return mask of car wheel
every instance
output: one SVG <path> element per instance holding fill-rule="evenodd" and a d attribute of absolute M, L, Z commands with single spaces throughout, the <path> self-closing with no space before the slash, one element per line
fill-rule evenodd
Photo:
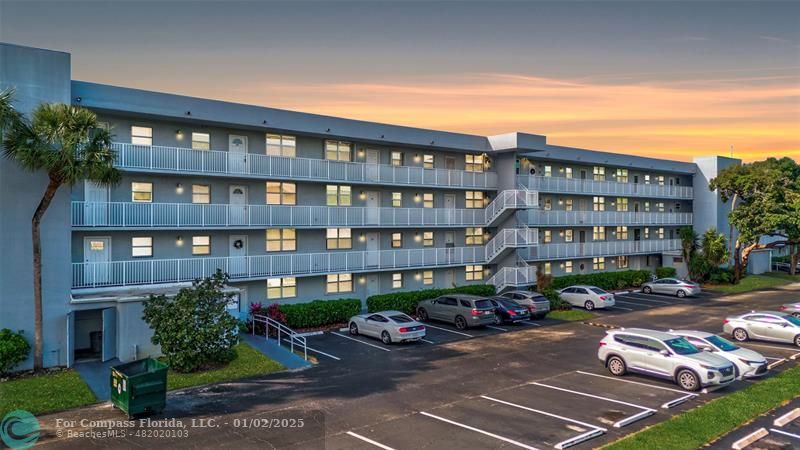
<path fill-rule="evenodd" d="M 462 330 L 466 329 L 467 327 L 467 323 L 465 319 L 461 316 L 456 316 L 455 321 L 455 325 L 457 329 Z"/>
<path fill-rule="evenodd" d="M 685 390 L 690 391 L 696 391 L 700 388 L 700 384 L 699 379 L 696 374 L 692 371 L 688 369 L 684 369 L 679 371 L 676 377 L 676 380 L 679 386 Z"/>
<path fill-rule="evenodd" d="M 418 311 L 418 319 L 423 322 L 428 320 L 428 315 L 427 311 L 423 308 L 420 308 Z"/>
<path fill-rule="evenodd" d="M 349 327 L 349 331 L 351 335 L 355 335 L 354 336 L 359 334 L 359 331 L 357 326 L 355 323 L 351 323 Z"/>
<path fill-rule="evenodd" d="M 547 313 L 539 313 L 533 316 L 533 317 L 538 320 L 544 319 L 546 317 Z"/>
<path fill-rule="evenodd" d="M 749 338 L 747 331 L 741 328 L 735 328 L 732 333 L 732 337 L 737 341 L 742 342 L 747 341 Z"/>
<path fill-rule="evenodd" d="M 794 339 L 794 344 L 799 347 L 800 347 L 800 335 L 796 335 Z"/>
<path fill-rule="evenodd" d="M 793 317 L 800 319 L 800 312 L 795 312 L 791 314 L 793 315 L 791 316 L 795 316 Z"/>
<path fill-rule="evenodd" d="M 646 294 L 651 294 L 652 292 L 652 288 L 648 286 L 646 286 L 641 290 Z"/>
<path fill-rule="evenodd" d="M 613 356 L 608 359 L 607 363 L 607 367 L 609 371 L 612 375 L 619 376 L 623 376 L 626 372 L 626 364 L 623 359 L 617 356 Z"/>
<path fill-rule="evenodd" d="M 392 340 L 390 335 L 387 331 L 383 331 L 381 335 L 381 339 L 384 344 L 391 344 Z"/>
<path fill-rule="evenodd" d="M 584 305 L 585 309 L 588 311 L 590 311 L 594 309 L 595 308 L 595 304 L 591 301 L 586 301 Z"/>
<path fill-rule="evenodd" d="M 495 325 L 501 325 L 503 324 L 503 320 L 500 314 L 495 314 L 494 321 Z"/>
<path fill-rule="evenodd" d="M 682 290 L 679 289 L 676 293 L 676 296 L 679 298 L 685 298 L 686 296 L 686 292 Z"/>

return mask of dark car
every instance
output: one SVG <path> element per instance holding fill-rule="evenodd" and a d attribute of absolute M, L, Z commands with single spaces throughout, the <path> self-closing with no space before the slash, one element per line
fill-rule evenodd
<path fill-rule="evenodd" d="M 521 305 L 513 301 L 503 297 L 492 297 L 489 300 L 495 308 L 495 324 L 500 324 L 507 322 L 517 323 L 526 320 L 530 319 L 530 312 L 527 307 Z"/>

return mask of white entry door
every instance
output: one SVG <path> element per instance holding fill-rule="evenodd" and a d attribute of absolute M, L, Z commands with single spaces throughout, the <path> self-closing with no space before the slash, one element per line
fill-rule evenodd
<path fill-rule="evenodd" d="M 230 195 L 229 196 L 229 224 L 234 225 L 247 225 L 247 187 L 242 185 L 231 185 L 229 188 Z"/>
<path fill-rule="evenodd" d="M 367 181 L 379 181 L 379 172 L 380 168 L 379 163 L 379 150 L 368 149 L 366 152 L 366 175 Z"/>
<path fill-rule="evenodd" d="M 449 269 L 445 271 L 445 284 L 444 288 L 450 288 L 455 287 L 455 276 L 454 271 L 453 269 Z"/>
<path fill-rule="evenodd" d="M 246 136 L 236 135 L 229 135 L 229 152 L 228 171 L 232 173 L 247 173 L 247 146 L 248 142 Z"/>
<path fill-rule="evenodd" d="M 366 193 L 367 200 L 366 201 L 366 225 L 379 225 L 380 217 L 380 192 L 374 191 L 370 191 Z"/>
<path fill-rule="evenodd" d="M 83 281 L 87 286 L 101 285 L 109 282 L 109 263 L 111 256 L 111 237 L 84 237 L 84 262 L 88 264 L 84 265 Z"/>
<path fill-rule="evenodd" d="M 229 239 L 229 257 L 230 255 L 228 272 L 231 277 L 241 277 L 247 274 L 247 235 L 231 235 Z"/>
<path fill-rule="evenodd" d="M 445 210 L 446 217 L 445 218 L 448 225 L 454 224 L 456 217 L 456 210 L 455 212 L 456 204 L 456 198 L 454 194 L 445 194 L 444 198 L 445 200 L 444 206 Z"/>
<path fill-rule="evenodd" d="M 366 266 L 371 267 L 376 267 L 379 265 L 380 257 L 380 232 L 371 232 L 366 234 L 367 244 Z"/>
<path fill-rule="evenodd" d="M 367 296 L 376 295 L 380 293 L 380 273 L 371 273 L 367 275 Z"/>
<path fill-rule="evenodd" d="M 85 183 L 84 204 L 84 221 L 83 225 L 92 226 L 104 226 L 108 225 L 109 203 L 109 188 L 92 182 L 87 180 Z"/>
<path fill-rule="evenodd" d="M 102 309 L 102 341 L 101 360 L 104 362 L 117 357 L 117 345 L 116 334 L 117 326 L 116 307 Z"/>

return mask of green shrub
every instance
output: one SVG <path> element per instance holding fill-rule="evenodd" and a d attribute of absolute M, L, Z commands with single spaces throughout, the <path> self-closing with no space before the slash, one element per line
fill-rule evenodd
<path fill-rule="evenodd" d="M 23 331 L 14 332 L 9 329 L 5 328 L 0 331 L 0 375 L 8 373 L 19 363 L 26 360 L 30 351 L 30 345 L 23 336 Z"/>
<path fill-rule="evenodd" d="M 709 282 L 713 284 L 730 284 L 733 282 L 734 278 L 733 270 L 726 268 L 716 268 L 711 271 L 709 278 Z"/>
<path fill-rule="evenodd" d="M 397 310 L 409 314 L 414 314 L 418 303 L 423 300 L 434 298 L 443 295 L 456 293 L 477 295 L 480 296 L 490 296 L 495 295 L 497 289 L 492 285 L 469 285 L 454 288 L 442 289 L 431 289 L 416 291 L 374 295 L 367 298 L 367 307 L 369 312 L 389 310 Z"/>
<path fill-rule="evenodd" d="M 658 278 L 673 278 L 676 276 L 677 272 L 675 268 L 673 267 L 660 267 L 656 268 L 655 273 Z"/>
<path fill-rule="evenodd" d="M 286 318 L 286 325 L 292 328 L 308 328 L 348 322 L 351 317 L 361 313 L 362 304 L 360 299 L 346 298 L 345 299 L 315 300 L 306 303 L 286 304 L 280 304 L 280 312 L 284 314 Z"/>
<path fill-rule="evenodd" d="M 580 274 L 557 277 L 553 280 L 552 288 L 559 289 L 573 285 L 592 285 L 608 290 L 629 288 L 630 287 L 637 287 L 651 278 L 651 272 L 647 270 L 626 270 L 628 271 L 604 272 L 585 274 Z"/>
<path fill-rule="evenodd" d="M 550 306 L 551 310 L 567 310 L 571 309 L 571 305 L 562 299 L 561 298 L 559 292 L 552 288 L 545 288 L 542 293 L 550 302 Z"/>

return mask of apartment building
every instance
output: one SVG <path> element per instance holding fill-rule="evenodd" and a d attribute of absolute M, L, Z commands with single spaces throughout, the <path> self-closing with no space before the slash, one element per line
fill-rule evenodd
<path fill-rule="evenodd" d="M 58 194 L 44 221 L 45 365 L 70 365 L 82 357 L 128 360 L 158 353 L 141 318 L 143 300 L 153 293 L 171 293 L 220 268 L 230 275 L 231 313 L 245 318 L 250 303 L 287 303 L 350 297 L 365 299 L 374 294 L 489 282 L 501 289 L 532 286 L 537 268 L 554 275 L 673 266 L 683 269 L 677 229 L 692 224 L 700 232 L 712 225 L 727 229 L 724 206 L 706 184 L 720 168 L 739 161 L 713 157 L 686 163 L 549 145 L 545 136 L 517 132 L 490 137 L 403 127 L 71 80 L 69 54 L 0 43 L 0 87 L 15 86 L 20 109 L 27 112 L 41 102 L 64 102 L 92 109 L 115 136 L 113 146 L 123 179 L 117 186 L 77 185 Z M 0 275 L 0 327 L 32 329 L 29 220 L 45 186 L 43 174 L 24 173 L 8 160 L 0 162 L 0 200 L 4 269 Z"/>

